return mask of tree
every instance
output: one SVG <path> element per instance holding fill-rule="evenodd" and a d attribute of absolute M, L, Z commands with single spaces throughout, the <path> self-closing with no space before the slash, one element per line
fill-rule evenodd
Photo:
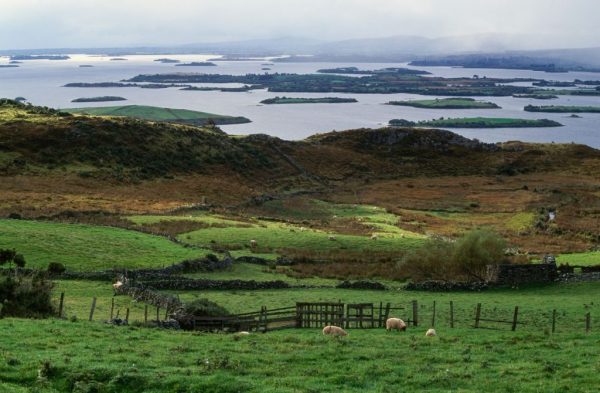
<path fill-rule="evenodd" d="M 505 255 L 504 251 L 507 246 L 505 241 L 495 233 L 488 230 L 474 230 L 466 234 L 455 243 L 452 258 L 459 274 L 469 280 L 485 281 L 487 265 L 500 263 L 505 259 Z"/>
<path fill-rule="evenodd" d="M 455 242 L 437 239 L 430 240 L 422 247 L 406 255 L 399 266 L 402 274 L 408 276 L 415 282 L 430 280 L 450 281 L 454 280 L 469 281 L 485 281 L 488 265 L 505 262 L 505 256 L 506 242 L 496 233 L 486 230 L 474 230 L 465 234 Z"/>
<path fill-rule="evenodd" d="M 22 254 L 18 254 L 15 249 L 0 249 L 0 266 L 8 263 L 11 269 L 13 263 L 18 267 L 24 267 L 26 262 L 24 257 Z"/>

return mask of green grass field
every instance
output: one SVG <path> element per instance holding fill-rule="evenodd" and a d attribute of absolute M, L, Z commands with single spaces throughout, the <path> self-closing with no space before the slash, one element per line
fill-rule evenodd
<path fill-rule="evenodd" d="M 567 263 L 571 265 L 578 265 L 585 266 L 600 265 L 600 251 L 596 251 L 595 252 L 564 254 L 557 257 L 557 263 Z"/>
<path fill-rule="evenodd" d="M 334 223 L 338 220 L 353 220 L 366 227 L 372 228 L 369 233 L 377 235 L 379 239 L 373 240 L 367 235 L 352 235 L 312 228 L 306 228 L 299 224 L 291 224 L 274 221 L 251 219 L 244 220 L 199 212 L 189 216 L 132 216 L 127 218 L 138 225 L 158 223 L 159 221 L 178 220 L 187 220 L 205 223 L 210 227 L 178 235 L 179 239 L 187 243 L 208 247 L 213 243 L 236 250 L 248 249 L 251 240 L 256 240 L 260 251 L 273 253 L 283 249 L 302 249 L 326 252 L 336 250 L 358 251 L 363 250 L 386 252 L 402 252 L 420 245 L 425 240 L 423 235 L 404 230 L 397 226 L 398 217 L 376 206 L 361 205 L 332 204 L 320 201 L 313 201 L 310 210 Z M 265 208 L 277 215 L 286 213 L 301 220 L 304 215 L 274 203 Z M 336 240 L 330 240 L 329 236 L 334 236 Z"/>
<path fill-rule="evenodd" d="M 205 247 L 215 243 L 236 249 L 248 247 L 251 240 L 256 240 L 257 244 L 260 249 L 278 250 L 283 249 L 305 249 L 324 252 L 342 249 L 352 251 L 370 250 L 375 251 L 406 251 L 422 243 L 421 238 L 403 238 L 394 236 L 382 237 L 375 241 L 365 236 L 343 235 L 335 234 L 335 240 L 329 240 L 329 233 L 317 230 L 309 230 L 301 231 L 292 226 L 276 223 L 266 223 L 248 228 L 232 227 L 202 229 L 178 236 L 180 240 Z"/>
<path fill-rule="evenodd" d="M 89 107 L 87 108 L 73 108 L 63 109 L 63 111 L 71 113 L 86 114 L 97 116 L 123 116 L 136 118 L 153 121 L 197 121 L 211 119 L 216 121 L 221 120 L 234 119 L 234 117 L 203 112 L 185 109 L 180 109 L 168 108 L 140 105 L 125 105 L 123 106 Z"/>
<path fill-rule="evenodd" d="M 491 109 L 500 108 L 496 103 L 480 101 L 470 98 L 445 98 L 443 99 L 417 100 L 399 101 L 391 101 L 387 103 L 390 105 L 407 106 L 419 108 L 438 109 Z"/>
<path fill-rule="evenodd" d="M 49 262 L 61 262 L 70 270 L 93 271 L 121 267 L 131 268 L 158 267 L 166 266 L 183 260 L 202 257 L 209 251 L 182 247 L 162 237 L 117 228 L 50 222 L 2 219 L 0 223 L 0 248 L 13 248 L 25 256 L 28 267 L 46 268 Z"/>
<path fill-rule="evenodd" d="M 41 321 L 6 319 L 1 321 L 0 389 L 4 392 L 205 392 L 223 393 L 232 392 L 385 392 L 414 391 L 443 392 L 455 391 L 468 392 L 496 391 L 501 392 L 592 392 L 597 385 L 600 356 L 593 343 L 600 340 L 599 333 L 566 332 L 551 337 L 540 333 L 438 328 L 438 338 L 424 338 L 424 328 L 410 328 L 406 333 L 389 333 L 384 330 L 352 330 L 347 338 L 337 340 L 322 336 L 319 329 L 290 330 L 252 335 L 235 340 L 232 335 L 176 332 L 132 327 L 115 327 L 98 323 L 49 320 Z M 37 377 L 45 362 L 47 372 Z"/>

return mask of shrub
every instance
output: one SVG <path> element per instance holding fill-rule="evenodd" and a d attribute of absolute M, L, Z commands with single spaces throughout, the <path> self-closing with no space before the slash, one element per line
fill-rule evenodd
<path fill-rule="evenodd" d="M 186 304 L 184 308 L 184 312 L 187 316 L 204 317 L 214 317 L 227 316 L 231 313 L 223 307 L 214 302 L 207 299 L 198 299 Z"/>
<path fill-rule="evenodd" d="M 57 262 L 50 262 L 47 269 L 48 273 L 52 274 L 53 275 L 57 275 L 61 274 L 66 271 L 66 267 L 61 263 Z"/>
<path fill-rule="evenodd" d="M 457 269 L 457 273 L 469 280 L 484 281 L 486 273 L 487 265 L 499 263 L 506 259 L 504 252 L 507 246 L 505 241 L 495 233 L 485 230 L 476 230 L 468 233 L 456 242 L 453 250 L 452 259 Z"/>
<path fill-rule="evenodd" d="M 50 315 L 54 312 L 51 300 L 52 282 L 46 279 L 45 275 L 39 272 L 35 272 L 27 276 L 8 276 L 0 281 L 0 317 L 46 317 Z"/>
<path fill-rule="evenodd" d="M 0 266 L 8 263 L 11 268 L 13 263 L 18 267 L 25 267 L 25 259 L 23 255 L 18 253 L 13 249 L 0 249 Z"/>
<path fill-rule="evenodd" d="M 487 265 L 504 262 L 506 258 L 504 252 L 506 245 L 505 241 L 495 233 L 484 230 L 474 230 L 466 234 L 454 243 L 438 239 L 431 240 L 422 247 L 407 254 L 400 263 L 399 267 L 400 271 L 408 276 L 415 282 L 434 280 L 443 281 L 459 280 L 466 281 L 485 281 Z"/>

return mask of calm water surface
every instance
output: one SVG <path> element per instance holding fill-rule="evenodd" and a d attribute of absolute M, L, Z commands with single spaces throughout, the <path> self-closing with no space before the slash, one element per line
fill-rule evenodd
<path fill-rule="evenodd" d="M 314 73 L 317 69 L 354 66 L 364 69 L 405 66 L 400 63 L 275 63 L 269 66 L 262 66 L 267 60 L 245 61 L 222 61 L 215 67 L 179 67 L 152 61 L 157 58 L 165 57 L 177 59 L 183 62 L 207 60 L 215 55 L 125 56 L 126 61 L 111 61 L 109 57 L 80 55 L 72 55 L 72 60 L 60 61 L 35 60 L 22 62 L 19 68 L 0 68 L 0 97 L 14 98 L 21 95 L 34 104 L 62 108 L 77 106 L 102 106 L 138 104 L 190 109 L 226 115 L 245 116 L 253 121 L 248 124 L 223 126 L 224 131 L 234 134 L 263 133 L 287 139 L 302 139 L 315 133 L 366 127 L 373 128 L 384 126 L 391 119 L 427 120 L 442 117 L 472 117 L 476 116 L 538 118 L 546 118 L 558 121 L 566 126 L 557 128 L 477 129 L 452 129 L 457 133 L 488 142 L 515 140 L 538 142 L 577 142 L 600 148 L 600 114 L 580 114 L 581 118 L 570 118 L 568 114 L 532 113 L 522 111 L 525 105 L 600 105 L 600 97 L 563 96 L 558 99 L 545 101 L 507 97 L 485 97 L 477 98 L 497 103 L 503 109 L 477 110 L 433 110 L 383 105 L 389 100 L 433 98 L 410 94 L 271 93 L 264 90 L 256 90 L 249 92 L 183 91 L 177 88 L 157 89 L 125 88 L 66 88 L 61 86 L 70 82 L 111 82 L 129 78 L 144 73 L 194 72 L 230 74 L 263 73 L 262 67 L 271 67 L 271 72 L 294 73 Z M 584 80 L 600 80 L 600 73 L 550 73 L 522 70 L 488 69 L 468 69 L 444 67 L 408 67 L 430 71 L 433 75 L 446 77 L 479 76 L 507 78 L 536 78 L 561 81 Z M 333 104 L 263 105 L 259 102 L 278 95 L 301 97 L 345 96 L 357 98 L 359 103 Z M 73 98 L 112 95 L 125 97 L 129 101 L 96 103 L 70 103 Z M 8 58 L 0 58 L 0 64 L 7 64 Z M 83 64 L 88 64 L 94 67 L 78 67 Z"/>

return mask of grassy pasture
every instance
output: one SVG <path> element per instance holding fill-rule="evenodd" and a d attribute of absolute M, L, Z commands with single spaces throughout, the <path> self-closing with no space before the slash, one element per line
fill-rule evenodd
<path fill-rule="evenodd" d="M 46 268 L 48 263 L 54 261 L 63 263 L 69 270 L 88 271 L 102 270 L 117 267 L 136 268 L 165 266 L 187 259 L 205 256 L 210 251 L 182 247 L 164 238 L 133 231 L 109 227 L 36 221 L 1 219 L 0 224 L 0 248 L 14 248 L 25 256 L 28 267 Z"/>
<path fill-rule="evenodd" d="M 230 335 L 176 332 L 130 327 L 116 327 L 96 323 L 49 320 L 41 321 L 7 319 L 0 322 L 4 334 L 0 338 L 2 353 L 0 360 L 0 390 L 8 392 L 52 392 L 77 391 L 127 392 L 396 392 L 405 390 L 439 392 L 455 391 L 470 392 L 492 391 L 511 392 L 539 392 L 588 391 L 597 384 L 600 356 L 591 343 L 600 340 L 600 334 L 566 333 L 555 337 L 522 332 L 516 333 L 458 329 L 451 330 L 438 329 L 439 337 L 425 338 L 422 329 L 410 329 L 405 333 L 388 333 L 383 330 L 353 330 L 346 339 L 334 340 L 322 336 L 318 329 L 292 330 L 253 335 L 236 340 Z M 37 379 L 42 362 L 49 362 L 51 371 L 47 378 Z M 23 352 L 23 345 L 33 350 Z"/>
<path fill-rule="evenodd" d="M 571 265 L 581 265 L 585 266 L 600 265 L 600 251 L 593 251 L 595 252 L 578 253 L 568 254 L 564 254 L 557 257 L 557 263 L 567 263 Z"/>

